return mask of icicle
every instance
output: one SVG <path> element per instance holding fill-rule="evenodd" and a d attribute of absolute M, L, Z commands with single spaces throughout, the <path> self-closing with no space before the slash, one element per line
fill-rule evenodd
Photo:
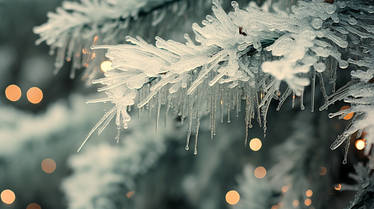
<path fill-rule="evenodd" d="M 315 100 L 315 83 L 316 77 L 316 73 L 313 69 L 312 75 L 311 90 L 311 112 L 314 112 Z"/>
<path fill-rule="evenodd" d="M 214 113 L 215 113 L 214 109 L 213 105 L 214 107 L 214 99 L 213 97 L 215 96 L 211 95 L 210 100 L 211 104 L 210 107 L 211 105 L 210 110 L 210 129 L 211 139 L 213 139 L 214 135 Z"/>
<path fill-rule="evenodd" d="M 249 126 L 250 114 L 250 104 L 249 97 L 247 94 L 246 98 L 245 115 L 245 142 L 244 144 L 246 148 L 248 141 L 248 134 L 249 136 L 248 130 Z"/>
<path fill-rule="evenodd" d="M 301 110 L 305 110 L 304 101 L 304 91 L 302 91 L 300 98 L 300 108 Z"/>
<path fill-rule="evenodd" d="M 293 109 L 295 105 L 295 101 L 296 97 L 295 92 L 293 92 L 292 99 L 292 109 Z"/>
<path fill-rule="evenodd" d="M 343 164 L 347 164 L 347 160 L 350 144 L 350 140 L 347 140 L 346 143 L 344 157 Z"/>
<path fill-rule="evenodd" d="M 220 90 L 221 94 L 220 99 L 220 120 L 222 124 L 224 121 L 224 107 L 223 96 L 223 92 L 224 91 Z"/>
<path fill-rule="evenodd" d="M 320 89 L 323 95 L 325 102 L 326 104 L 328 101 L 328 97 L 326 91 L 325 85 L 323 79 L 322 73 L 317 73 L 318 76 L 320 81 Z"/>
<path fill-rule="evenodd" d="M 193 104 L 190 104 L 190 112 L 189 123 L 187 136 L 185 150 L 188 151 L 189 149 L 189 143 L 191 135 L 192 130 L 192 126 L 193 118 L 192 119 L 193 112 L 192 110 Z"/>
<path fill-rule="evenodd" d="M 291 95 L 292 91 L 289 87 L 288 87 L 284 93 L 281 97 L 279 101 L 279 103 L 276 109 L 278 111 L 279 111 L 281 107 L 287 98 Z"/>
<path fill-rule="evenodd" d="M 239 90 L 237 90 L 236 93 L 236 117 L 239 118 L 239 115 L 241 103 L 239 92 Z"/>
<path fill-rule="evenodd" d="M 230 108 L 230 104 L 228 104 L 227 113 L 227 123 L 231 123 L 231 115 L 230 117 L 231 112 Z"/>
<path fill-rule="evenodd" d="M 198 153 L 197 147 L 198 145 L 199 127 L 200 127 L 200 119 L 198 115 L 197 116 L 197 122 L 196 129 L 195 142 L 194 151 L 194 155 L 197 155 Z"/>
<path fill-rule="evenodd" d="M 112 114 L 113 114 L 115 110 L 116 112 L 116 108 L 114 106 L 111 110 L 104 114 L 104 115 L 96 124 L 91 130 L 87 136 L 78 149 L 77 152 L 80 152 L 83 147 L 90 137 L 99 126 Z"/>
<path fill-rule="evenodd" d="M 117 129 L 117 134 L 115 138 L 116 142 L 119 143 L 120 139 L 120 134 L 121 130 L 118 126 Z"/>
<path fill-rule="evenodd" d="M 262 127 L 261 116 L 261 111 L 259 106 L 259 102 L 257 93 L 254 94 L 254 95 L 256 103 L 257 114 L 257 118 L 259 126 L 260 127 Z"/>

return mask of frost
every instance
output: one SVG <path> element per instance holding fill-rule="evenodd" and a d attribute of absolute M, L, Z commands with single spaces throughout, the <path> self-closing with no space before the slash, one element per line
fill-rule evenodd
<path fill-rule="evenodd" d="M 126 96 L 127 105 L 117 105 L 119 101 L 111 97 L 105 100 L 115 104 L 115 108 L 123 108 L 116 111 L 123 112 L 132 102 L 136 107 L 150 109 L 164 105 L 173 109 L 183 118 L 196 121 L 205 114 L 211 114 L 212 124 L 212 136 L 214 136 L 215 122 L 218 113 L 223 123 L 223 115 L 235 109 L 238 113 L 242 100 L 246 100 L 246 128 L 252 127 L 252 119 L 256 118 L 266 131 L 267 122 L 266 117 L 272 99 L 280 99 L 280 106 L 291 94 L 303 99 L 304 87 L 310 84 L 310 76 L 314 85 L 316 75 L 320 81 L 324 98 L 328 99 L 322 73 L 336 75 L 336 62 L 340 68 L 345 69 L 352 63 L 357 44 L 363 45 L 373 38 L 372 31 L 368 30 L 372 25 L 363 23 L 362 19 L 369 17 L 371 10 L 367 9 L 365 1 L 348 2 L 344 5 L 330 4 L 320 0 L 316 0 L 309 2 L 299 1 L 289 14 L 276 9 L 272 12 L 258 7 L 252 4 L 247 9 L 240 9 L 238 3 L 232 2 L 234 11 L 227 13 L 222 9 L 219 1 L 215 0 L 213 4 L 213 15 L 208 15 L 201 26 L 195 23 L 191 26 L 196 37 L 194 41 L 185 34 L 186 43 L 182 43 L 157 37 L 155 45 L 149 44 L 141 38 L 126 36 L 128 44 L 95 46 L 95 49 L 107 49 L 106 55 L 112 62 L 113 70 L 105 74 L 105 78 L 95 81 L 103 86 L 99 91 L 105 91 L 109 96 L 111 91 L 123 90 L 137 93 L 130 103 Z M 280 86 L 282 81 L 289 86 L 282 96 Z M 352 24 L 352 14 L 356 14 L 355 19 L 362 24 Z M 188 131 L 195 130 L 190 124 Z M 354 11 L 361 11 L 360 16 Z M 352 58 L 347 61 L 345 57 Z M 305 109 L 302 103 L 301 109 Z"/>
<path fill-rule="evenodd" d="M 48 22 L 40 26 L 34 28 L 34 32 L 40 36 L 36 43 L 39 44 L 44 42 L 51 47 L 51 54 L 56 53 L 56 59 L 55 66 L 56 72 L 61 69 L 65 62 L 71 62 L 71 77 L 75 77 L 75 71 L 81 68 L 87 68 L 83 77 L 90 82 L 96 77 L 99 71 L 98 67 L 105 58 L 103 53 L 91 51 L 91 47 L 100 44 L 117 44 L 123 40 L 123 34 L 135 33 L 148 34 L 152 34 L 149 28 L 160 24 L 171 15 L 175 20 L 169 22 L 171 26 L 176 24 L 184 12 L 190 12 L 192 6 L 203 8 L 207 3 L 201 0 L 195 1 L 152 0 L 129 0 L 125 1 L 117 0 L 82 0 L 77 2 L 73 1 L 64 1 L 61 7 L 57 8 L 55 12 L 48 13 Z M 145 25 L 140 27 L 134 25 Z M 147 23 L 152 21 L 152 24 Z"/>

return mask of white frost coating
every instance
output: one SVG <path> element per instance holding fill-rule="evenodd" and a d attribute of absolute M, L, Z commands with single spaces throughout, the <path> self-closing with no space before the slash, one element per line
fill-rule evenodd
<path fill-rule="evenodd" d="M 239 8 L 236 2 L 231 3 L 235 10 L 227 14 L 222 8 L 219 1 L 215 0 L 213 4 L 213 15 L 208 15 L 206 19 L 202 21 L 202 27 L 195 23 L 192 27 L 195 37 L 195 42 L 186 34 L 186 43 L 181 43 L 156 37 L 156 46 L 146 43 L 141 37 L 126 37 L 129 44 L 97 46 L 96 49 L 108 49 L 106 55 L 112 62 L 112 66 L 116 69 L 109 73 L 105 74 L 106 78 L 95 81 L 105 86 L 99 90 L 111 92 L 119 88 L 136 91 L 136 97 L 127 98 L 139 108 L 151 109 L 161 104 L 177 111 L 179 116 L 193 120 L 207 113 L 211 114 L 212 121 L 216 118 L 215 114 L 218 109 L 221 116 L 240 106 L 241 100 L 247 100 L 246 123 L 251 128 L 251 121 L 257 113 L 257 120 L 264 125 L 266 132 L 266 114 L 273 98 L 278 98 L 280 82 L 285 80 L 290 90 L 285 97 L 281 97 L 283 102 L 292 92 L 296 95 L 301 96 L 305 86 L 309 85 L 309 70 L 317 71 L 322 83 L 322 72 L 337 70 L 323 64 L 328 57 L 338 63 L 340 68 L 346 69 L 350 63 L 342 58 L 342 52 L 348 57 L 353 56 L 357 44 L 348 41 L 348 37 L 359 36 L 358 43 L 363 45 L 366 40 L 371 40 L 372 35 L 360 28 L 369 24 L 352 25 L 348 23 L 347 11 L 358 10 L 362 7 L 362 18 L 366 17 L 368 12 L 364 7 L 365 1 L 355 1 L 354 5 L 348 3 L 344 9 L 320 0 L 316 0 L 309 2 L 299 1 L 290 14 L 282 12 L 269 12 L 253 5 L 244 10 Z M 116 104 L 119 101 L 109 98 L 106 100 Z M 349 36 L 342 36 L 339 31 L 343 31 Z M 197 129 L 189 127 L 189 132 Z M 361 17 L 354 17 L 359 21 Z M 325 92 L 324 85 L 321 90 Z M 115 106 L 124 108 L 128 106 Z"/>
<path fill-rule="evenodd" d="M 64 1 L 61 7 L 57 8 L 55 12 L 48 13 L 48 22 L 40 26 L 34 28 L 34 32 L 41 37 L 35 42 L 38 44 L 44 42 L 51 47 L 51 53 L 57 52 L 55 64 L 56 73 L 64 64 L 64 62 L 72 62 L 71 69 L 71 77 L 75 77 L 75 70 L 82 68 L 86 69 L 85 74 L 82 76 L 90 83 L 97 75 L 98 71 L 98 66 L 104 59 L 104 54 L 91 51 L 91 47 L 100 44 L 117 44 L 124 41 L 123 34 L 136 32 L 138 34 L 149 34 L 149 27 L 158 25 L 163 20 L 172 16 L 176 22 L 181 15 L 188 9 L 187 5 L 201 8 L 206 3 L 201 0 L 191 1 L 159 0 L 82 0 L 77 2 L 71 1 Z M 141 26 L 131 27 L 133 24 Z M 146 23 L 152 21 L 152 25 Z"/>

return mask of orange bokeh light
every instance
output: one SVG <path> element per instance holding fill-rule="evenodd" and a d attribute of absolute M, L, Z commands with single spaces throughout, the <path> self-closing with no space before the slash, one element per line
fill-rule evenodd
<path fill-rule="evenodd" d="M 266 175 L 266 169 L 264 167 L 260 166 L 258 167 L 254 170 L 254 173 L 255 177 L 261 179 L 265 177 Z"/>
<path fill-rule="evenodd" d="M 47 158 L 43 160 L 41 164 L 41 168 L 45 173 L 49 174 L 53 173 L 56 169 L 56 163 L 53 159 Z"/>
<path fill-rule="evenodd" d="M 7 189 L 3 191 L 2 191 L 0 195 L 1 199 L 2 202 L 9 205 L 13 203 L 14 202 L 16 198 L 15 194 L 12 190 L 8 189 Z"/>
<path fill-rule="evenodd" d="M 251 150 L 255 151 L 259 151 L 261 149 L 262 145 L 262 141 L 258 138 L 253 138 L 252 140 L 251 138 L 249 145 Z"/>
<path fill-rule="evenodd" d="M 35 203 L 31 203 L 25 208 L 28 209 L 41 209 L 41 206 L 39 204 Z"/>
<path fill-rule="evenodd" d="M 231 205 L 236 205 L 240 200 L 240 196 L 238 192 L 234 190 L 230 190 L 232 191 L 227 192 L 225 198 L 227 203 Z"/>
<path fill-rule="evenodd" d="M 43 93 L 41 89 L 37 87 L 34 87 L 30 88 L 27 92 L 27 98 L 29 102 L 33 104 L 37 104 L 41 102 L 43 98 Z"/>
<path fill-rule="evenodd" d="M 135 193 L 134 191 L 129 191 L 131 192 L 127 192 L 126 196 L 127 198 L 131 198 Z"/>
<path fill-rule="evenodd" d="M 313 195 L 313 191 L 310 189 L 308 189 L 308 191 L 307 189 L 305 193 L 306 197 L 311 197 Z"/>
<path fill-rule="evenodd" d="M 297 200 L 293 200 L 292 204 L 294 208 L 298 207 L 299 205 L 299 201 Z"/>
<path fill-rule="evenodd" d="M 342 185 L 340 184 L 336 184 L 338 185 L 335 185 L 334 189 L 337 191 L 340 191 L 342 187 Z"/>
<path fill-rule="evenodd" d="M 305 199 L 304 203 L 306 206 L 310 206 L 312 204 L 312 200 L 308 198 L 306 199 Z"/>
<path fill-rule="evenodd" d="M 288 191 L 289 187 L 285 185 L 284 187 L 283 185 L 281 189 L 282 193 L 286 193 Z"/>
<path fill-rule="evenodd" d="M 321 166 L 320 169 L 320 174 L 321 176 L 325 176 L 327 173 L 327 168 L 323 166 Z"/>
<path fill-rule="evenodd" d="M 21 97 L 22 93 L 20 87 L 16 85 L 12 84 L 13 85 L 9 85 L 5 90 L 5 95 L 7 99 L 13 102 L 18 101 Z"/>
<path fill-rule="evenodd" d="M 348 120 L 352 119 L 352 118 L 354 115 L 354 113 L 353 112 L 346 114 L 343 118 L 344 120 Z M 340 111 L 348 109 L 351 107 L 347 105 L 344 106 L 342 106 L 340 110 L 342 110 Z"/>

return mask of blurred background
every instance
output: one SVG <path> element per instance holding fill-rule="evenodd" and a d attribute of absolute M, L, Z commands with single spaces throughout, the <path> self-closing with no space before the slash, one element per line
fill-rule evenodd
<path fill-rule="evenodd" d="M 186 127 L 172 114 L 165 116 L 165 124 L 155 132 L 155 120 L 145 114 L 134 121 L 128 130 L 121 133 L 120 143 L 115 143 L 116 127 L 110 126 L 100 136 L 94 135 L 81 153 L 76 153 L 77 149 L 89 131 L 108 108 L 105 104 L 94 105 L 84 103 L 90 98 L 97 97 L 95 87 L 86 86 L 79 75 L 74 79 L 69 78 L 69 63 L 57 75 L 53 74 L 55 57 L 49 55 L 49 48 L 45 44 L 35 45 L 37 37 L 32 31 L 33 27 L 40 25 L 47 21 L 46 13 L 61 5 L 62 0 L 0 0 L 0 188 L 1 196 L 0 209 L 70 209 L 88 208 L 181 209 L 270 208 L 275 209 L 290 201 L 292 208 L 344 208 L 353 197 L 352 192 L 341 192 L 341 183 L 353 183 L 347 175 L 353 171 L 352 164 L 365 160 L 359 143 L 353 142 L 349 156 L 348 164 L 342 165 L 343 150 L 330 151 L 330 144 L 350 120 L 328 119 L 327 112 L 310 113 L 310 107 L 302 112 L 297 108 L 292 109 L 289 99 L 280 112 L 275 111 L 277 104 L 273 104 L 269 114 L 268 131 L 265 138 L 262 129 L 257 125 L 249 131 L 249 146 L 244 146 L 245 129 L 243 115 L 229 123 L 218 124 L 217 137 L 210 139 L 209 120 L 203 120 L 199 144 L 199 153 L 196 157 L 193 152 L 184 150 Z M 330 111 L 339 110 L 344 104 L 337 104 Z M 341 75 L 342 79 L 338 86 L 343 84 L 349 76 Z M 139 114 L 133 110 L 133 115 Z"/>

